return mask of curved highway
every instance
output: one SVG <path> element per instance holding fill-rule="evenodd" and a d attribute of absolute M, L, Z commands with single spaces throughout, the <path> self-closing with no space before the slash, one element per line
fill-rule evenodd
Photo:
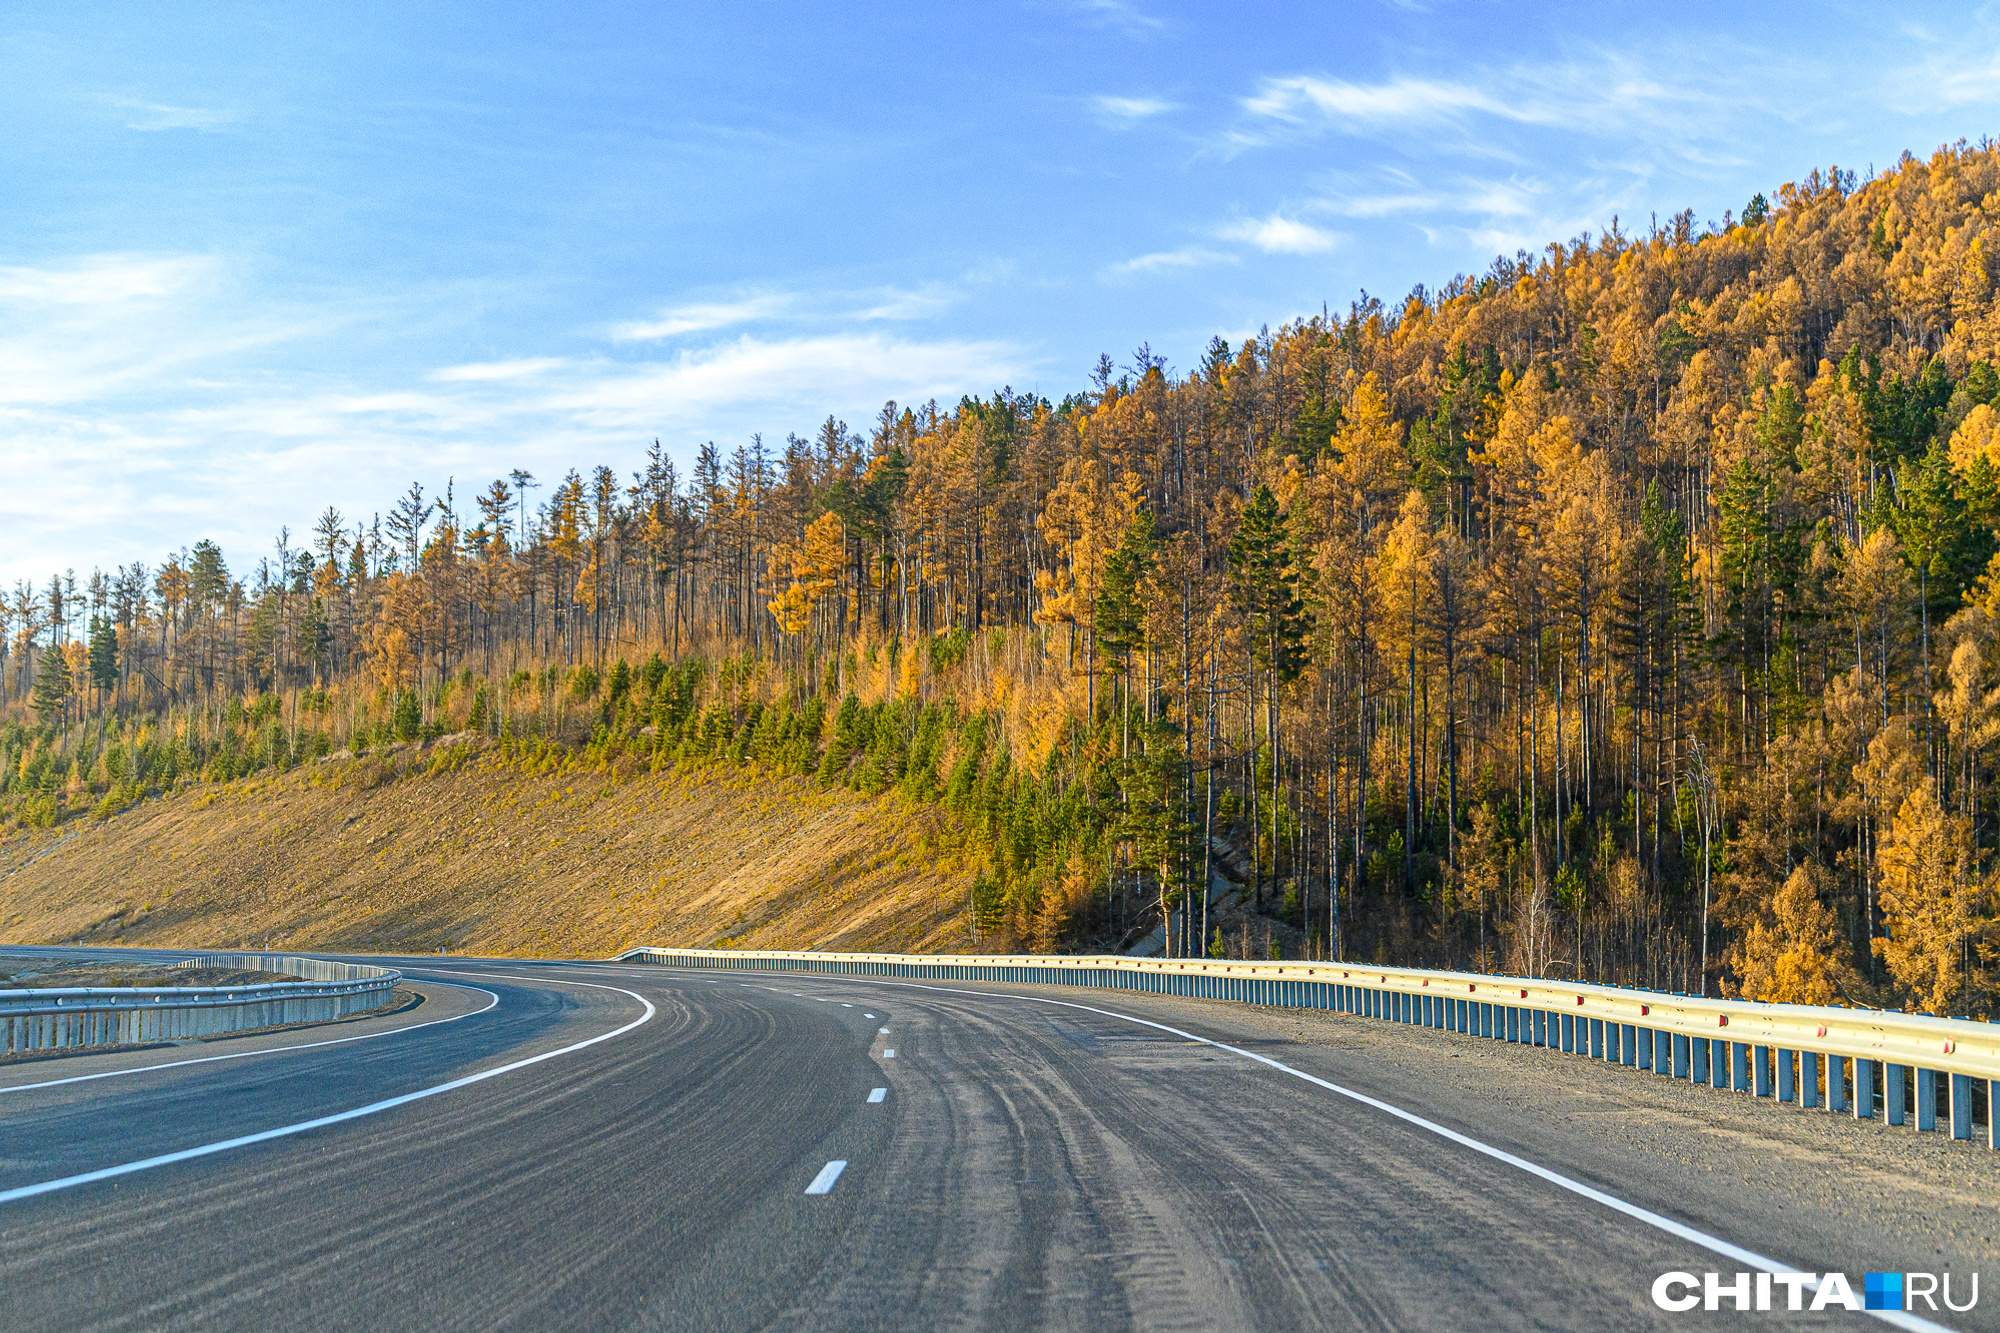
<path fill-rule="evenodd" d="M 398 962 L 425 1003 L 387 1017 L 172 1047 L 0 1064 L 0 1325 L 26 1329 L 1336 1329 L 1668 1328 L 1737 1315 L 1668 1314 L 1651 1300 L 1659 1273 L 1741 1270 L 1729 1245 L 1812 1271 L 1987 1270 L 1995 1279 L 1992 1156 L 1561 1057 L 1331 1015 L 1098 991 L 687 971 L 643 966 L 419 959 Z M 1865 1315 L 1765 1315 L 1800 1327 L 1862 1326 Z M 1945 1327 L 1997 1327 L 1994 1296 Z"/>

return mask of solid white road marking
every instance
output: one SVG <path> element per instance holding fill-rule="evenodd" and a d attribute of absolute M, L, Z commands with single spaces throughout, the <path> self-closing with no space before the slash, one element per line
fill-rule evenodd
<path fill-rule="evenodd" d="M 88 1172 L 0 1191 L 1 1204 L 211 1155 L 360 1118 L 449 1092 L 616 1038 L 652 1020 L 656 1007 L 642 996 L 622 988 L 577 982 L 568 984 L 615 991 L 638 1001 L 646 1010 L 640 1017 L 622 1026 L 592 1038 L 423 1089 L 326 1116 Z M 508 974 L 462 973 L 511 980 L 528 979 Z"/>
<path fill-rule="evenodd" d="M 1237 1055 L 1354 1101 L 1536 1177 L 1552 1185 L 1745 1266 L 1774 1274 L 1793 1274 L 1800 1270 L 1612 1195 L 1381 1100 L 1317 1077 L 1272 1058 L 1161 1023 L 1085 1004 L 1046 997 L 989 990 L 977 991 L 907 982 L 831 976 L 825 979 L 857 985 L 884 986 L 982 998 L 1002 998 L 1085 1011 L 1156 1030 Z M 1893 1326 L 1928 1333 L 1952 1333 L 1944 1326 L 1907 1312 L 1874 1310 L 1865 1312 Z M 1803 1286 L 1816 1291 L 1818 1283 L 1809 1280 Z"/>
<path fill-rule="evenodd" d="M 830 1193 L 848 1163 L 845 1159 L 837 1159 L 828 1162 L 821 1170 L 804 1192 L 808 1195 L 824 1195 Z"/>
<path fill-rule="evenodd" d="M 453 985 L 455 989 L 471 990 L 488 997 L 489 1003 L 479 1009 L 453 1016 L 383 1031 L 294 1045 L 262 1048 L 206 1057 L 199 1057 L 0 1088 L 0 1096 L 4 1094 L 201 1064 L 240 1059 L 255 1056 L 313 1049 L 408 1033 L 427 1027 L 457 1021 L 489 1011 L 500 1003 L 497 995 L 482 988 Z M 438 986 L 454 984 L 434 981 Z"/>
<path fill-rule="evenodd" d="M 888 1089 L 885 1087 L 877 1087 L 872 1090 L 867 1099 L 868 1104 L 877 1104 L 881 1103 L 885 1100 Z"/>

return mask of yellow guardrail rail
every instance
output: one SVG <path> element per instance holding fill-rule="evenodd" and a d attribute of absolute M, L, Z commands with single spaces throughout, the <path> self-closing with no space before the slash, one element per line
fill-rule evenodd
<path fill-rule="evenodd" d="M 1139 959 L 1120 956 L 929 955 L 680 949 L 640 945 L 617 959 L 711 969 L 1080 986 L 1333 1011 L 1549 1048 L 1762 1097 L 1904 1124 L 1913 1116 L 1918 1130 L 1936 1129 L 1941 1106 L 1951 1135 L 1968 1140 L 1981 1114 L 1988 1146 L 2000 1147 L 1993 1109 L 2000 1097 L 2000 1023 L 1886 1011 L 1715 999 L 1577 982 L 1341 963 Z"/>

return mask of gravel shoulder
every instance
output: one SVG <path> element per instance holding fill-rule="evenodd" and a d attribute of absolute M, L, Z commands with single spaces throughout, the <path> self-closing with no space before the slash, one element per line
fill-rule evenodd
<path fill-rule="evenodd" d="M 1077 988 L 965 985 L 961 989 L 992 989 L 1040 996 L 1159 1022 L 1260 1054 L 1416 1114 L 1623 1198 L 1795 1266 L 1820 1271 L 2000 1271 L 2000 1213 L 1994 1205 L 2000 1153 L 1966 1141 L 1720 1090 L 1554 1051 L 1340 1014 Z M 1329 1116 L 1380 1115 L 1329 1093 Z"/>

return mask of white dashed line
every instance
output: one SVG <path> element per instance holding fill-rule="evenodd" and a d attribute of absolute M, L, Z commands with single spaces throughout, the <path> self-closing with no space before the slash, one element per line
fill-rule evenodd
<path fill-rule="evenodd" d="M 886 1049 L 883 1054 L 883 1058 L 888 1059 L 892 1059 L 896 1057 L 896 1053 L 894 1049 Z"/>
<path fill-rule="evenodd" d="M 883 1035 L 888 1035 L 891 1029 L 884 1027 L 879 1029 L 879 1033 Z"/>
<path fill-rule="evenodd" d="M 885 1100 L 888 1089 L 885 1087 L 877 1087 L 872 1090 L 867 1099 L 868 1104 L 877 1104 L 881 1103 Z"/>
<path fill-rule="evenodd" d="M 828 1161 L 804 1192 L 808 1195 L 824 1195 L 830 1193 L 848 1163 L 843 1159 Z"/>

